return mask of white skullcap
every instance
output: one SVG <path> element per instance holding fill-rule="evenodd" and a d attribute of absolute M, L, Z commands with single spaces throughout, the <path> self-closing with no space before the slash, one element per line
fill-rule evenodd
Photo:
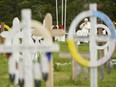
<path fill-rule="evenodd" d="M 85 17 L 84 21 L 88 21 L 87 17 L 86 19 Z"/>

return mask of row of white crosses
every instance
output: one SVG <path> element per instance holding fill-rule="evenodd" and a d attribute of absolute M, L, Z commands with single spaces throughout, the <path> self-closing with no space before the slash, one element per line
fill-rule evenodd
<path fill-rule="evenodd" d="M 44 22 L 45 27 L 40 23 L 31 19 L 31 10 L 29 9 L 25 9 L 21 11 L 22 19 L 21 24 L 18 19 L 19 18 L 15 18 L 13 22 L 13 26 L 12 29 L 8 32 L 4 32 L 1 34 L 5 39 L 5 43 L 6 44 L 0 45 L 0 52 L 5 53 L 12 53 L 12 54 L 9 59 L 9 72 L 11 80 L 16 84 L 19 83 L 19 86 L 22 87 L 34 87 L 34 78 L 36 83 L 35 82 L 36 87 L 40 87 L 41 77 L 41 71 L 43 72 L 44 78 L 46 81 L 49 73 L 49 77 L 47 83 L 47 87 L 53 87 L 53 74 L 52 63 L 52 59 L 48 62 L 46 54 L 48 52 L 55 52 L 59 50 L 59 46 L 57 44 L 53 44 L 52 41 L 52 36 L 60 36 L 64 35 L 63 31 L 61 30 L 51 30 L 52 24 L 52 18 L 50 14 L 49 13 L 47 17 L 46 15 Z M 45 43 L 39 44 L 34 43 L 33 44 L 32 35 L 39 36 L 43 36 L 44 40 Z M 38 52 L 40 52 L 41 56 L 41 68 L 38 62 Z M 17 70 L 15 66 L 16 60 L 18 63 L 18 68 Z M 20 42 L 21 38 L 23 40 Z M 34 60 L 34 64 L 33 62 Z"/>

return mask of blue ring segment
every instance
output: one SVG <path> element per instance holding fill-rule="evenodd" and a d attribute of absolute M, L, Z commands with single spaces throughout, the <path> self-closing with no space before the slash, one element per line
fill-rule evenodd
<path fill-rule="evenodd" d="M 115 27 L 109 17 L 105 14 L 99 11 L 94 11 L 93 10 L 92 15 L 101 19 L 102 19 L 109 28 L 111 32 L 111 37 L 112 39 L 116 39 L 116 36 Z"/>

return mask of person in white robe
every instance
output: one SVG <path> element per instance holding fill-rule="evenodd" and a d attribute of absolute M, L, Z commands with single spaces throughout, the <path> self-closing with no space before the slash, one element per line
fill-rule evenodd
<path fill-rule="evenodd" d="M 90 25 L 91 25 L 88 19 L 86 18 L 85 17 L 84 22 L 80 25 L 80 29 L 82 29 L 77 31 L 77 36 L 88 36 L 90 31 Z M 78 42 L 78 46 L 80 44 L 79 40 Z M 87 43 L 89 42 L 87 41 L 82 41 Z"/>

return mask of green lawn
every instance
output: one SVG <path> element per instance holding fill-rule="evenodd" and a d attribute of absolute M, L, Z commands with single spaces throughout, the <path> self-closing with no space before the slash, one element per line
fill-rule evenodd
<path fill-rule="evenodd" d="M 86 80 L 83 79 L 82 74 L 80 78 L 76 77 L 78 78 L 77 81 L 72 81 L 71 77 L 72 78 L 71 74 L 72 74 L 71 70 L 72 72 L 72 66 L 70 65 L 64 65 L 66 66 L 59 65 L 58 67 L 57 65 L 57 69 L 55 66 L 56 70 L 54 72 L 54 80 L 55 78 L 54 82 L 54 86 L 57 87 L 90 87 L 90 78 L 89 78 Z M 99 79 L 99 70 L 98 73 L 98 87 L 115 87 L 116 77 L 115 72 L 116 74 L 116 68 L 112 67 L 111 69 L 111 73 L 109 74 L 106 73 L 105 68 L 104 69 L 104 75 L 105 73 L 104 77 L 106 77 L 102 80 Z M 58 53 L 54 53 L 54 63 L 59 62 L 62 64 L 66 63 L 66 62 L 68 63 L 72 60 L 70 59 L 65 59 L 65 58 L 61 60 L 61 58 L 58 58 Z M 89 52 L 89 48 L 88 44 L 82 44 L 78 47 L 79 49 L 80 54 L 82 52 Z M 63 51 L 69 52 L 68 48 L 66 43 L 60 42 L 61 47 L 61 51 L 65 52 Z M 116 56 L 116 49 L 115 52 L 113 55 L 114 56 Z"/>
<path fill-rule="evenodd" d="M 13 84 L 11 84 L 9 80 L 8 69 L 8 65 L 7 60 L 3 54 L 1 57 L 0 55 L 0 87 L 14 87 Z"/>
<path fill-rule="evenodd" d="M 86 80 L 84 80 L 82 76 L 83 76 L 82 74 L 81 77 L 76 80 L 78 81 L 72 81 L 71 76 L 72 72 L 71 59 L 62 58 L 64 59 L 59 58 L 59 54 L 57 53 L 53 53 L 54 59 L 54 87 L 90 87 L 90 78 L 89 78 Z M 4 55 L 0 57 L 0 87 L 17 87 L 15 86 L 14 85 L 10 83 L 8 73 L 8 64 L 6 59 Z M 102 80 L 99 79 L 99 75 L 98 78 L 98 86 L 101 87 L 115 87 L 116 81 L 116 68 L 115 70 L 112 66 L 111 72 L 112 73 L 108 74 L 105 72 L 105 68 L 104 67 L 105 76 L 103 77 L 106 77 Z M 88 52 L 89 50 L 88 44 L 83 44 L 79 46 L 79 52 Z M 68 52 L 67 44 L 62 42 L 60 42 L 61 49 L 60 51 L 64 52 Z M 61 65 L 57 66 L 59 65 L 56 65 L 56 63 L 60 63 Z M 115 56 L 116 56 L 116 52 L 112 55 Z M 63 64 L 67 63 L 68 64 L 64 65 Z"/>

